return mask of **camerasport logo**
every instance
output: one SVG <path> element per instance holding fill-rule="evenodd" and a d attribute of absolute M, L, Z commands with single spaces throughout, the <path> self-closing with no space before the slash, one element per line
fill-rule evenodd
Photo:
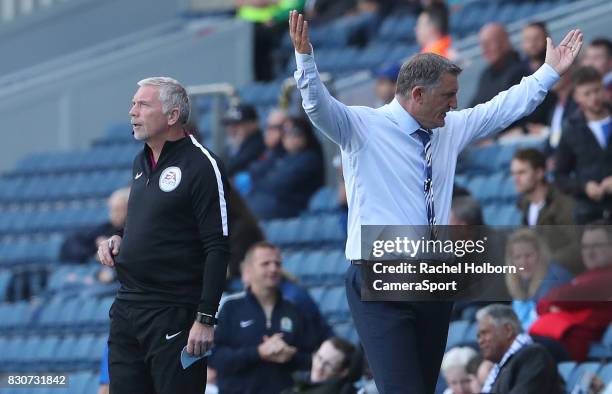
<path fill-rule="evenodd" d="M 167 167 L 161 174 L 159 180 L 159 186 L 162 191 L 166 192 L 170 192 L 177 188 L 180 183 L 182 174 L 180 168 L 176 167 Z"/>

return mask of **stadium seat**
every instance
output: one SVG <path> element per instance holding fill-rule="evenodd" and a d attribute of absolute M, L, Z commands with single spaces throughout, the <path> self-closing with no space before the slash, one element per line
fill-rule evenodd
<path fill-rule="evenodd" d="M 566 385 L 567 389 L 571 391 L 575 385 L 579 383 L 583 375 L 588 373 L 589 375 L 597 374 L 600 368 L 601 368 L 601 364 L 597 362 L 585 362 L 577 365 L 573 370 L 566 381 Z"/>
<path fill-rule="evenodd" d="M 612 324 L 610 324 L 607 329 L 602 338 L 601 343 L 596 343 L 591 345 L 589 352 L 589 357 L 599 359 L 608 359 L 612 358 Z"/>
<path fill-rule="evenodd" d="M 333 187 L 325 186 L 320 189 L 311 197 L 308 210 L 312 212 L 324 212 L 333 211 L 338 208 L 337 195 L 336 191 Z"/>
<path fill-rule="evenodd" d="M 478 326 L 477 322 L 474 322 L 470 324 L 470 325 L 466 330 L 463 338 L 463 342 L 477 342 L 477 338 Z"/>
<path fill-rule="evenodd" d="M 466 337 L 466 332 L 470 325 L 470 321 L 460 320 L 458 321 L 454 321 L 450 323 L 449 327 L 447 340 L 446 347 L 447 350 L 464 341 Z"/>
<path fill-rule="evenodd" d="M 569 362 L 562 362 L 558 364 L 558 369 L 559 373 L 564 380 L 565 380 L 567 388 L 571 389 L 567 384 L 567 383 L 573 372 L 576 367 L 576 363 L 572 361 L 567 361 Z"/>
<path fill-rule="evenodd" d="M 612 362 L 609 362 L 609 363 L 602 367 L 602 368 L 598 374 L 598 375 L 602 380 L 604 383 L 608 384 L 612 383 Z"/>

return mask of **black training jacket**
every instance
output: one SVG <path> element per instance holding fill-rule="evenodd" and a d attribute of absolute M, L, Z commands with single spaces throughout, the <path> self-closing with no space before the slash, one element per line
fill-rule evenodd
<path fill-rule="evenodd" d="M 115 259 L 115 266 L 121 286 L 117 298 L 132 301 L 143 301 L 155 304 L 180 304 L 196 306 L 200 312 L 215 315 L 223 289 L 229 256 L 227 203 L 229 187 L 220 160 L 196 141 L 192 136 L 175 141 L 167 141 L 163 147 L 155 169 L 151 170 L 150 149 L 146 145 L 141 153 L 134 159 L 132 183 L 128 206 L 128 213 L 119 254 Z"/>

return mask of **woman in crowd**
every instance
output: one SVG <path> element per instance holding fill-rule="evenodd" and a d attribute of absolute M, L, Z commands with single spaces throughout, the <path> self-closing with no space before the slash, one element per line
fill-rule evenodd
<path fill-rule="evenodd" d="M 568 282 L 573 278 L 566 269 L 555 263 L 550 261 L 550 253 L 547 247 L 533 230 L 525 228 L 518 230 L 510 236 L 506 249 L 506 265 L 517 267 L 518 271 L 516 274 L 510 273 L 506 274 L 506 282 L 508 290 L 513 299 L 512 306 L 526 332 L 537 317 L 536 304 L 547 292 Z"/>

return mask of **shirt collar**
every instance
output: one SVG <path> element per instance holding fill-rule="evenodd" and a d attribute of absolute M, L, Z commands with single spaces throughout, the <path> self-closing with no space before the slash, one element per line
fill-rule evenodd
<path fill-rule="evenodd" d="M 389 105 L 390 112 L 400 128 L 401 129 L 411 134 L 415 133 L 421 127 L 417 121 L 404 109 L 395 97 Z"/>

